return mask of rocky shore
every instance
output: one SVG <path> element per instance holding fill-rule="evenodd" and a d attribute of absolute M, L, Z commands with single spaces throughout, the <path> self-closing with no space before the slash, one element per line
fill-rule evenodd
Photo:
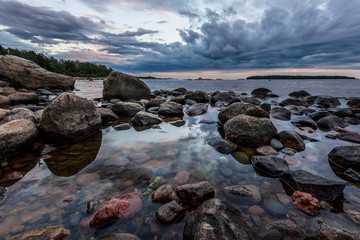
<path fill-rule="evenodd" d="M 360 187 L 360 134 L 346 128 L 360 124 L 360 99 L 354 98 L 347 101 L 347 108 L 340 108 L 339 99 L 329 96 L 313 96 L 306 91 L 290 92 L 288 98 L 280 102 L 276 101 L 278 95 L 265 88 L 254 89 L 250 96 L 237 94 L 232 91 L 207 93 L 201 90 L 195 91 L 179 88 L 171 91 L 159 90 L 151 92 L 148 86 L 138 78 L 119 72 L 112 72 L 104 82 L 103 98 L 90 100 L 80 97 L 72 92 L 74 88 L 74 79 L 45 71 L 27 60 L 9 56 L 0 56 L 0 166 L 5 169 L 14 157 L 29 152 L 45 157 L 50 151 L 49 147 L 73 146 L 99 134 L 104 126 L 112 125 L 116 131 L 127 131 L 132 128 L 141 131 L 158 128 L 164 121 L 181 129 L 186 123 L 184 116 L 194 117 L 206 114 L 211 107 L 218 111 L 218 121 L 204 123 L 217 130 L 221 137 L 208 139 L 208 144 L 221 154 L 238 154 L 239 149 L 252 149 L 252 153 L 245 156 L 245 161 L 252 165 L 254 173 L 281 183 L 286 194 L 278 195 L 279 201 L 263 198 L 258 186 L 246 183 L 217 188 L 209 181 L 188 182 L 189 172 L 179 172 L 168 182 L 161 178 L 155 178 L 142 193 L 136 190 L 111 197 L 101 204 L 89 201 L 87 205 L 88 217 L 81 220 L 83 231 L 87 232 L 105 230 L 115 222 L 131 222 L 150 202 L 159 204 L 153 213 L 154 218 L 149 227 L 150 233 L 157 237 L 162 226 L 173 226 L 186 219 L 181 235 L 183 239 L 360 239 L 360 232 L 351 232 L 322 223 L 313 226 L 313 232 L 307 232 L 289 217 L 285 220 L 267 222 L 260 232 L 253 231 L 248 219 L 253 223 L 261 222 L 260 217 L 264 211 L 260 203 L 277 214 L 293 206 L 301 218 L 311 219 L 317 217 L 330 206 L 336 211 L 343 212 L 344 188 L 350 184 Z M 328 163 L 340 180 L 317 175 L 306 169 L 293 170 L 292 166 L 303 160 L 294 158 L 294 154 L 304 151 L 308 144 L 317 140 L 309 136 L 316 133 L 321 134 L 330 139 L 343 141 L 344 145 L 333 148 L 328 154 Z M 9 239 L 71 239 L 71 231 L 62 226 L 49 226 L 45 228 L 28 231 L 15 231 L 7 236 L 0 236 Z M 96 239 L 140 239 L 147 235 L 120 232 L 101 237 Z M 293 130 L 278 130 L 271 119 L 291 122 Z M 11 172 L 6 178 L 14 183 L 24 176 L 18 172 Z M 251 213 L 247 217 L 235 206 L 238 201 Z M 354 213 L 352 221 L 360 227 L 360 213 Z M 0 201 L 6 197 L 6 187 L 0 187 Z M 233 170 L 224 168 L 221 175 L 231 177 Z M 145 153 L 139 160 L 138 166 L 148 161 Z M 129 164 L 129 159 L 121 162 L 119 169 Z M 88 181 L 76 179 L 79 183 Z M 264 99 L 272 99 L 270 104 Z"/>

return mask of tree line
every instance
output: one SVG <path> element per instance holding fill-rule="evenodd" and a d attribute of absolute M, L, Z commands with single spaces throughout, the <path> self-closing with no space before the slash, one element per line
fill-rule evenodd
<path fill-rule="evenodd" d="M 41 67 L 49 71 L 70 76 L 75 77 L 89 77 L 94 78 L 107 77 L 109 73 L 114 70 L 112 68 L 108 68 L 104 65 L 99 65 L 92 63 L 88 62 L 84 62 L 69 60 L 64 60 L 62 59 L 58 60 L 51 56 L 47 56 L 41 53 L 37 53 L 33 51 L 28 51 L 9 48 L 5 48 L 0 45 L 0 55 L 7 55 L 5 54 L 13 55 L 33 61 Z"/>

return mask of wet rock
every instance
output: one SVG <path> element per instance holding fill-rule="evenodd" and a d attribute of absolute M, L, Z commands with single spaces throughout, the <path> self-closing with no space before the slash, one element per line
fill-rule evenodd
<path fill-rule="evenodd" d="M 136 192 L 132 192 L 134 193 L 130 193 L 118 196 L 112 198 L 101 206 L 92 219 L 89 223 L 90 228 L 96 228 L 115 221 L 119 219 L 125 219 L 129 220 L 142 210 L 142 201 L 140 197 L 140 193 Z"/>
<path fill-rule="evenodd" d="M 281 150 L 284 146 L 280 141 L 276 139 L 272 139 L 270 142 L 271 147 L 272 147 L 276 150 Z"/>
<path fill-rule="evenodd" d="M 15 171 L 16 172 L 12 172 L 12 173 L 8 175 L 8 179 L 11 180 L 18 180 L 22 178 L 23 177 L 22 173 Z"/>
<path fill-rule="evenodd" d="M 265 118 L 260 118 L 244 115 L 239 115 L 239 116 L 232 118 L 224 124 L 224 130 L 226 138 L 240 146 L 261 146 L 269 144 L 270 140 L 277 134 L 277 130 L 273 124 L 269 119 Z"/>
<path fill-rule="evenodd" d="M 278 135 L 279 141 L 282 143 L 284 147 L 289 148 L 300 151 L 303 151 L 305 148 L 305 144 L 303 140 L 299 134 L 293 131 L 281 131 Z"/>
<path fill-rule="evenodd" d="M 275 156 L 279 154 L 275 149 L 270 146 L 266 145 L 267 146 L 262 146 L 257 148 L 256 150 L 256 154 L 259 155 L 264 156 L 268 156 L 272 155 Z"/>
<path fill-rule="evenodd" d="M 260 108 L 264 110 L 269 113 L 270 113 L 271 109 L 271 104 L 267 103 L 262 103 L 260 106 Z"/>
<path fill-rule="evenodd" d="M 360 123 L 360 119 L 356 118 L 348 118 L 347 120 L 346 118 L 344 122 L 349 124 L 352 125 L 359 125 Z"/>
<path fill-rule="evenodd" d="M 339 109 L 336 109 L 333 113 L 334 115 L 342 118 L 347 117 L 351 117 L 353 114 L 352 110 L 349 108 L 343 108 Z"/>
<path fill-rule="evenodd" d="M 258 187 L 254 185 L 238 185 L 234 186 L 229 186 L 225 188 L 225 193 L 228 198 L 236 200 L 241 200 L 242 204 L 243 202 L 250 203 L 257 203 L 261 202 L 261 196 L 260 191 Z"/>
<path fill-rule="evenodd" d="M 22 120 L 14 120 L 10 122 L 0 125 L 0 158 L 9 153 L 19 150 L 23 150 L 30 146 L 36 139 L 38 135 L 38 130 L 36 125 L 32 121 L 28 120 L 20 119 Z"/>
<path fill-rule="evenodd" d="M 208 141 L 208 144 L 213 147 L 219 152 L 223 154 L 230 154 L 235 151 L 238 147 L 234 144 L 230 142 L 225 139 L 219 137 L 217 138 L 213 138 Z"/>
<path fill-rule="evenodd" d="M 24 108 L 15 108 L 10 111 L 5 112 L 2 117 L 0 117 L 0 125 L 11 121 L 16 120 L 23 119 L 30 120 L 35 123 L 37 123 L 38 122 L 32 111 L 28 109 Z"/>
<path fill-rule="evenodd" d="M 311 94 L 304 90 L 299 90 L 301 91 L 293 92 L 289 93 L 288 97 L 289 96 L 297 98 L 300 98 L 310 96 Z"/>
<path fill-rule="evenodd" d="M 159 107 L 152 107 L 146 110 L 151 113 L 156 114 L 158 113 Z"/>
<path fill-rule="evenodd" d="M 1 96 L 0 94 L 0 107 L 3 107 L 11 105 L 11 103 L 10 99 L 6 96 Z"/>
<path fill-rule="evenodd" d="M 194 211 L 191 214 L 187 220 L 184 229 L 183 235 L 183 239 L 192 240 L 201 240 L 199 239 L 216 240 L 220 239 L 229 240 L 247 240 L 252 238 L 247 232 L 248 227 L 243 219 L 242 220 L 241 214 L 236 208 L 230 205 L 225 203 L 220 200 L 215 198 L 205 202 L 199 207 Z"/>
<path fill-rule="evenodd" d="M 257 96 L 263 97 L 267 95 L 268 93 L 272 92 L 272 91 L 266 88 L 256 88 L 258 89 L 254 89 L 251 93 L 252 95 Z"/>
<path fill-rule="evenodd" d="M 345 141 L 356 143 L 360 143 L 360 136 L 359 134 L 347 133 L 341 133 L 337 134 L 337 137 L 342 140 Z"/>
<path fill-rule="evenodd" d="M 136 127 L 140 127 L 149 126 L 157 124 L 159 124 L 164 121 L 163 120 L 155 115 L 142 111 L 141 111 L 137 113 L 131 121 L 131 124 Z"/>
<path fill-rule="evenodd" d="M 267 94 L 267 97 L 272 98 L 278 98 L 279 96 L 279 95 L 274 93 L 271 93 Z"/>
<path fill-rule="evenodd" d="M 0 187 L 0 201 L 4 199 L 5 198 L 5 194 L 7 190 L 6 189 L 5 187 L 1 186 Z"/>
<path fill-rule="evenodd" d="M 273 229 L 266 231 L 267 232 L 261 234 L 261 240 L 283 240 L 285 239 L 279 231 L 275 229 Z"/>
<path fill-rule="evenodd" d="M 337 117 L 337 116 L 332 115 L 330 116 L 324 117 L 317 121 L 316 123 L 320 129 L 329 130 L 334 129 L 334 127 L 338 126 L 343 128 L 349 126 L 349 124 L 345 123 L 342 118 Z"/>
<path fill-rule="evenodd" d="M 253 167 L 257 170 L 271 177 L 278 177 L 289 171 L 289 168 L 287 163 L 284 159 L 276 157 L 270 156 L 253 156 L 251 160 Z"/>
<path fill-rule="evenodd" d="M 283 120 L 290 120 L 291 118 L 291 111 L 285 108 L 279 107 L 275 107 L 273 108 L 272 108 L 271 112 L 271 116 L 276 119 Z"/>
<path fill-rule="evenodd" d="M 264 206 L 267 211 L 268 212 L 272 215 L 279 216 L 284 216 L 286 215 L 288 211 L 287 208 L 278 201 L 276 200 L 265 200 L 264 202 Z"/>
<path fill-rule="evenodd" d="M 290 99 L 286 99 L 281 102 L 280 101 L 280 106 L 286 106 L 290 105 L 299 106 L 303 106 L 307 107 L 308 106 L 308 102 L 304 100 L 289 98 Z"/>
<path fill-rule="evenodd" d="M 302 238 L 305 236 L 305 232 L 297 225 L 291 221 L 289 220 L 278 220 L 267 225 L 267 229 L 271 230 L 271 229 L 279 231 L 281 234 L 287 237 L 296 238 Z"/>
<path fill-rule="evenodd" d="M 99 181 L 100 177 L 101 176 L 97 173 L 85 173 L 77 175 L 76 179 L 76 183 L 79 185 L 85 186 L 92 182 L 96 182 Z"/>
<path fill-rule="evenodd" d="M 311 118 L 316 122 L 320 120 L 320 119 L 325 117 L 333 115 L 330 112 L 326 111 L 319 111 L 317 112 L 312 113 L 308 116 Z"/>
<path fill-rule="evenodd" d="M 89 213 L 92 213 L 94 210 L 97 204 L 97 201 L 93 200 L 92 200 L 88 202 L 87 205 L 87 211 L 85 212 Z"/>
<path fill-rule="evenodd" d="M 233 102 L 237 97 L 235 93 L 230 91 L 231 92 L 218 92 L 214 95 L 212 95 L 210 99 L 210 103 L 213 105 L 218 102 L 223 104 L 223 106 L 229 105 L 229 104 L 233 103 Z"/>
<path fill-rule="evenodd" d="M 184 115 L 183 110 L 183 109 L 182 105 L 174 102 L 164 102 L 166 103 L 161 104 L 159 110 L 158 109 L 158 113 L 160 116 L 169 117 L 181 117 Z"/>
<path fill-rule="evenodd" d="M 187 108 L 186 110 L 186 114 L 190 116 L 196 116 L 201 115 L 206 113 L 208 108 L 208 105 L 200 103 L 199 103 L 192 105 Z"/>
<path fill-rule="evenodd" d="M 176 191 L 181 199 L 187 203 L 189 203 L 196 206 L 200 204 L 208 199 L 213 198 L 215 194 L 215 188 L 208 181 L 205 181 L 197 183 L 183 185 L 176 187 Z"/>
<path fill-rule="evenodd" d="M 319 96 L 315 99 L 314 103 L 321 106 L 325 108 L 332 108 L 337 106 L 341 104 L 337 98 L 328 96 Z"/>
<path fill-rule="evenodd" d="M 173 200 L 173 201 L 167 203 L 159 208 L 155 213 L 156 219 L 162 224 L 170 224 L 174 222 L 180 218 L 182 216 L 183 216 L 186 210 L 183 206 L 180 205 L 177 201 Z"/>
<path fill-rule="evenodd" d="M 97 110 L 101 117 L 102 121 L 103 124 L 107 122 L 110 122 L 115 121 L 119 119 L 117 115 L 111 110 L 106 108 L 97 108 Z"/>
<path fill-rule="evenodd" d="M 345 179 L 346 179 L 353 182 L 360 183 L 360 173 L 351 168 L 348 168 L 344 173 L 344 175 Z"/>
<path fill-rule="evenodd" d="M 360 98 L 352 98 L 354 99 L 350 99 L 347 103 L 348 106 L 354 108 L 360 108 Z"/>
<path fill-rule="evenodd" d="M 185 102 L 186 104 L 191 106 L 192 105 L 196 104 L 197 102 L 194 100 L 189 99 L 185 99 Z"/>
<path fill-rule="evenodd" d="M 128 102 L 118 102 L 111 107 L 111 109 L 117 116 L 122 117 L 131 117 L 135 116 L 138 112 L 143 111 L 145 111 L 145 108 L 141 105 L 136 103 Z"/>
<path fill-rule="evenodd" d="M 318 127 L 315 121 L 311 118 L 306 116 L 301 116 L 303 117 L 298 117 L 292 120 L 291 122 L 294 126 L 299 127 L 309 127 L 316 130 Z"/>
<path fill-rule="evenodd" d="M 242 99 L 245 103 L 248 103 L 254 105 L 259 105 L 261 104 L 260 100 L 256 99 L 258 98 L 253 97 L 250 97 Z"/>
<path fill-rule="evenodd" d="M 337 139 L 337 135 L 330 134 L 326 134 L 325 137 L 331 139 Z"/>
<path fill-rule="evenodd" d="M 297 165 L 299 162 L 300 161 L 295 158 L 290 156 L 285 155 L 283 158 L 288 164 L 289 165 Z"/>
<path fill-rule="evenodd" d="M 314 236 L 310 236 L 305 239 L 308 240 L 355 240 L 360 239 L 355 235 L 360 233 L 351 233 L 332 227 L 329 226 L 324 223 L 321 223 L 319 230 L 316 232 Z"/>
<path fill-rule="evenodd" d="M 207 103 L 209 102 L 209 98 L 206 92 L 202 91 L 197 91 L 193 92 L 190 92 L 185 95 L 185 99 L 188 99 L 196 101 L 198 103 Z"/>
<path fill-rule="evenodd" d="M 95 239 L 98 240 L 139 240 L 141 239 L 136 236 L 132 234 L 124 233 L 120 233 L 118 234 L 111 234 Z"/>
<path fill-rule="evenodd" d="M 179 199 L 173 186 L 172 186 L 168 184 L 164 184 L 155 190 L 151 195 L 151 199 L 153 202 L 157 202 L 166 203 L 175 200 L 179 200 Z"/>
<path fill-rule="evenodd" d="M 53 93 L 46 89 L 38 89 L 36 90 L 39 94 L 44 95 L 48 95 L 46 96 L 55 95 Z"/>
<path fill-rule="evenodd" d="M 285 174 L 281 176 L 281 180 L 289 186 L 295 191 L 297 190 L 303 192 L 309 193 L 316 198 L 321 200 L 330 201 L 330 202 L 337 198 L 342 192 L 347 183 L 324 178 L 320 176 L 313 174 L 303 170 L 298 170 L 296 171 L 292 171 Z"/>
<path fill-rule="evenodd" d="M 147 103 L 146 104 L 146 109 L 148 109 L 154 107 L 158 107 L 162 104 L 166 102 L 167 101 L 163 98 L 154 98 L 156 99 L 152 99 Z"/>
<path fill-rule="evenodd" d="M 22 58 L 10 55 L 4 55 L 0 57 L 0 69 L 2 69 L 0 75 L 0 79 L 7 82 L 12 86 L 18 88 L 23 88 L 35 90 L 40 88 L 55 89 L 70 90 L 74 89 L 75 79 L 71 77 L 47 71 L 39 66 L 33 62 Z"/>
<path fill-rule="evenodd" d="M 218 116 L 219 120 L 222 124 L 224 124 L 229 120 L 234 117 L 241 115 L 245 115 L 262 118 L 269 118 L 269 113 L 258 107 L 252 104 L 240 102 L 237 102 L 232 104 L 220 112 Z"/>
<path fill-rule="evenodd" d="M 146 84 L 142 81 L 136 77 L 119 72 L 113 71 L 109 75 L 103 83 L 104 84 L 103 95 L 104 99 L 109 100 L 115 98 L 117 98 L 123 101 L 134 99 L 135 100 L 146 99 L 150 99 L 150 90 Z"/>
<path fill-rule="evenodd" d="M 93 103 L 86 99 L 71 93 L 62 93 L 57 97 L 45 108 L 40 121 L 40 127 L 43 138 L 53 142 L 63 142 L 61 141 L 76 142 L 82 140 L 100 131 L 102 123 L 100 114 L 97 111 Z"/>
<path fill-rule="evenodd" d="M 175 97 L 172 97 L 168 100 L 171 102 L 175 102 L 183 105 L 184 103 L 185 105 L 185 100 L 184 96 L 179 96 Z"/>
<path fill-rule="evenodd" d="M 69 236 L 70 232 L 60 226 L 52 226 L 50 227 L 33 230 L 23 233 L 17 235 L 10 238 L 8 239 L 11 240 L 24 240 L 37 239 L 42 240 L 40 239 L 57 240 L 61 240 L 65 239 Z"/>
<path fill-rule="evenodd" d="M 285 154 L 286 155 L 290 155 L 291 156 L 295 155 L 295 152 L 289 149 L 284 148 L 283 150 L 282 148 L 280 152 Z"/>
<path fill-rule="evenodd" d="M 360 171 L 360 145 L 356 145 L 358 146 L 341 146 L 333 148 L 329 154 L 328 155 L 329 160 L 336 164 L 337 165 L 345 169 L 351 168 L 357 170 L 355 171 Z"/>
<path fill-rule="evenodd" d="M 132 128 L 132 126 L 130 124 L 126 123 L 122 124 L 121 124 L 114 126 L 114 128 L 117 132 L 118 131 L 128 130 Z"/>
<path fill-rule="evenodd" d="M 176 121 L 171 123 L 171 125 L 178 127 L 184 126 L 186 123 L 186 121 L 184 120 L 178 120 Z"/>
<path fill-rule="evenodd" d="M 181 93 L 184 94 L 188 91 L 186 88 L 180 87 L 181 88 L 177 88 L 172 91 L 176 91 Z"/>
<path fill-rule="evenodd" d="M 319 214 L 320 205 L 318 199 L 314 198 L 311 194 L 298 191 L 295 191 L 292 195 L 292 199 L 295 206 L 301 211 L 307 214 L 307 215 L 314 216 Z"/>

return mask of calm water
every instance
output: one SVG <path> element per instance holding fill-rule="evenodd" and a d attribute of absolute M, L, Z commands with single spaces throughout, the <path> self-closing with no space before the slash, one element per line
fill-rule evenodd
<path fill-rule="evenodd" d="M 339 228 L 351 231 L 358 230 L 360 226 L 360 186 L 349 184 L 344 191 L 345 200 L 341 208 L 327 204 L 317 217 L 306 216 L 294 207 L 278 179 L 263 177 L 255 172 L 249 160 L 255 149 L 244 149 L 231 155 L 220 154 L 206 143 L 209 138 L 220 136 L 217 130 L 217 124 L 202 124 L 200 120 L 217 121 L 218 109 L 209 107 L 208 113 L 194 117 L 184 116 L 185 126 L 178 128 L 167 122 L 160 124 L 160 129 L 116 131 L 112 126 L 104 128 L 101 133 L 81 143 L 62 147 L 46 145 L 46 149 L 36 153 L 28 153 L 3 165 L 1 171 L 0 185 L 7 188 L 6 197 L 0 201 L 0 239 L 22 232 L 38 228 L 56 225 L 61 225 L 71 232 L 70 239 L 87 239 L 99 237 L 109 233 L 132 233 L 143 239 L 182 239 L 182 231 L 189 213 L 179 222 L 168 226 L 162 226 L 155 220 L 154 213 L 160 205 L 151 203 L 147 197 L 143 197 L 143 210 L 130 222 L 119 221 L 108 227 L 96 231 L 89 228 L 88 223 L 93 214 L 86 213 L 86 203 L 92 200 L 98 201 L 96 209 L 104 202 L 115 196 L 135 191 L 145 191 L 147 187 L 158 175 L 163 183 L 169 183 L 175 186 L 207 180 L 216 187 L 216 197 L 236 205 L 241 211 L 246 221 L 253 231 L 262 232 L 268 223 L 282 219 L 290 219 L 309 233 L 315 232 L 318 220 Z M 146 80 L 151 90 L 184 87 L 190 90 L 220 91 L 232 90 L 238 93 L 245 92 L 249 93 L 256 87 L 266 87 L 281 95 L 279 99 L 266 99 L 270 102 L 285 98 L 289 92 L 304 89 L 313 94 L 323 94 L 341 97 L 356 97 L 360 91 L 359 86 L 355 80 L 340 80 L 270 81 L 194 81 Z M 325 134 L 334 133 L 318 130 L 312 134 L 300 132 L 320 142 L 305 141 L 307 149 L 294 155 L 298 161 L 291 169 L 303 169 L 313 173 L 333 179 L 341 180 L 333 171 L 329 165 L 327 155 L 334 146 L 355 144 L 324 138 Z M 260 189 L 262 200 L 254 205 L 245 205 L 233 199 L 227 199 L 223 192 L 225 187 L 239 184 L 252 184 Z M 89 98 L 100 97 L 102 81 L 77 81 L 77 94 Z M 271 119 L 279 131 L 294 129 L 290 122 Z M 360 126 L 351 126 L 346 129 L 360 132 Z M 24 175 L 20 180 L 10 180 L 16 174 Z M 340 100 L 345 108 L 345 99 Z M 285 156 L 280 152 L 279 157 Z"/>

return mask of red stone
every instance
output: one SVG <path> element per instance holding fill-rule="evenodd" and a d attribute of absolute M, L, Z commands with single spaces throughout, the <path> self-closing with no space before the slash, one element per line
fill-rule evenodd
<path fill-rule="evenodd" d="M 131 219 L 134 215 L 142 210 L 142 201 L 140 197 L 140 193 L 136 192 L 132 192 L 134 193 L 130 193 L 118 196 L 112 198 L 101 206 L 92 219 L 88 225 L 92 228 L 96 228 L 105 224 L 110 223 L 119 219 Z"/>
<path fill-rule="evenodd" d="M 301 211 L 309 215 L 314 216 L 318 214 L 319 212 L 320 205 L 318 199 L 313 197 L 311 194 L 298 191 L 295 191 L 292 196 L 292 199 L 295 206 Z"/>
<path fill-rule="evenodd" d="M 271 155 L 275 156 L 279 154 L 275 149 L 270 146 L 266 145 L 264 146 L 258 147 L 256 150 L 256 154 L 264 156 L 271 156 Z"/>

